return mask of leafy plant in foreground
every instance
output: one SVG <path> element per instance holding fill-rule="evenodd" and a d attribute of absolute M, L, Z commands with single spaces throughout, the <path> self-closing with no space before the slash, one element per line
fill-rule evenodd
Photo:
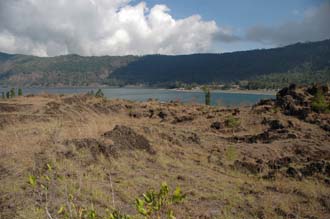
<path fill-rule="evenodd" d="M 171 208 L 172 205 L 182 202 L 185 198 L 185 195 L 183 195 L 180 188 L 178 186 L 173 193 L 170 193 L 168 185 L 165 183 L 163 183 L 158 193 L 153 190 L 150 190 L 143 194 L 143 198 L 136 198 L 136 208 L 139 213 L 147 219 L 158 218 L 164 218 L 166 215 L 168 219 L 175 219 L 173 211 Z"/>
<path fill-rule="evenodd" d="M 51 197 L 51 193 L 54 193 L 56 188 L 58 188 L 58 184 L 62 178 L 53 166 L 49 164 L 46 165 L 47 170 L 40 176 L 29 175 L 28 179 L 28 183 L 32 188 L 34 192 L 34 197 L 38 200 L 43 200 L 44 209 L 48 219 L 58 218 L 69 219 L 142 219 L 175 219 L 173 208 L 173 206 L 180 203 L 185 199 L 185 195 L 182 193 L 180 188 L 178 187 L 171 193 L 167 184 L 163 183 L 158 191 L 151 189 L 142 195 L 142 197 L 136 198 L 135 207 L 137 211 L 136 215 L 132 216 L 122 213 L 116 209 L 110 212 L 107 210 L 107 216 L 100 216 L 94 207 L 88 208 L 80 205 L 76 202 L 77 198 L 72 194 L 68 194 L 66 202 L 58 207 L 48 205 L 53 202 L 48 198 Z"/>

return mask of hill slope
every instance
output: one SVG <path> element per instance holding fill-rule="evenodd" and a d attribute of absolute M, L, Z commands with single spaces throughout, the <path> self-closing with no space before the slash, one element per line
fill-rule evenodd
<path fill-rule="evenodd" d="M 325 41 L 308 43 L 299 43 L 281 48 L 257 50 L 238 52 L 219 54 L 199 54 L 175 56 L 156 55 L 140 56 L 122 56 L 84 57 L 76 55 L 71 55 L 55 57 L 45 58 L 21 55 L 11 55 L 0 53 L 0 82 L 18 85 L 44 85 L 48 86 L 67 85 L 75 86 L 99 84 L 132 84 L 141 83 L 149 85 L 166 85 L 175 83 L 177 81 L 187 83 L 199 83 L 226 82 L 255 79 L 269 74 L 306 72 L 313 77 L 313 72 L 324 70 L 326 75 L 330 66 L 330 39 Z"/>

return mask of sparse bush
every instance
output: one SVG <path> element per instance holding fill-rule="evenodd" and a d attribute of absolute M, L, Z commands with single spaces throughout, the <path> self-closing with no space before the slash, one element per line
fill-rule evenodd
<path fill-rule="evenodd" d="M 237 159 L 237 151 L 235 147 L 233 146 L 229 146 L 226 150 L 225 154 L 227 161 L 233 161 Z"/>
<path fill-rule="evenodd" d="M 318 91 L 315 95 L 312 100 L 311 106 L 313 111 L 320 113 L 326 113 L 330 112 L 330 105 L 326 100 L 324 94 L 322 92 Z"/>
<path fill-rule="evenodd" d="M 232 116 L 228 117 L 225 121 L 225 125 L 230 128 L 236 128 L 240 125 L 240 121 L 239 118 L 236 118 Z"/>

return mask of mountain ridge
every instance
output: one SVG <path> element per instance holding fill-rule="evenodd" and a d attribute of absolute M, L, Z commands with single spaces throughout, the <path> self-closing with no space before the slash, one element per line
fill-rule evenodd
<path fill-rule="evenodd" d="M 82 56 L 75 54 L 64 55 L 52 57 L 39 57 L 27 55 L 0 53 L 0 83 L 4 85 L 19 86 L 62 86 L 120 85 L 135 84 L 143 84 L 149 86 L 166 86 L 175 84 L 177 82 L 190 84 L 195 83 L 199 84 L 222 83 L 236 82 L 243 80 L 252 80 L 265 75 L 281 73 L 304 72 L 308 71 L 312 74 L 317 71 L 325 70 L 327 75 L 330 68 L 330 39 L 317 42 L 298 43 L 277 48 L 265 49 L 259 49 L 217 54 L 213 53 L 178 55 L 154 55 L 136 56 L 132 55 L 122 56 Z"/>

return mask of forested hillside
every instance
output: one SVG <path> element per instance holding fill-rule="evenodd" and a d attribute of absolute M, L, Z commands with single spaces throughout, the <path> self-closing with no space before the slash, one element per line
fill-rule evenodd
<path fill-rule="evenodd" d="M 186 83 L 200 83 L 227 82 L 255 78 L 260 75 L 265 75 L 273 73 L 280 73 L 302 71 L 311 71 L 322 70 L 330 67 L 330 40 L 314 43 L 299 43 L 294 45 L 273 49 L 257 50 L 219 54 L 201 54 L 178 56 L 166 56 L 158 55 L 146 56 L 131 63 L 123 68 L 116 70 L 112 76 L 130 83 L 140 82 L 141 83 L 155 84 L 168 83 L 178 81 Z"/>
<path fill-rule="evenodd" d="M 13 85 L 36 86 L 42 85 L 45 86 L 57 86 L 61 85 L 68 86 L 86 86 L 95 84 L 99 85 L 109 83 L 109 76 L 115 69 L 119 68 L 136 59 L 134 56 L 121 56 L 84 57 L 77 55 L 70 55 L 46 58 L 47 57 L 39 57 L 20 55 L 12 55 L 2 54 L 0 57 L 0 81 Z"/>
<path fill-rule="evenodd" d="M 25 86 L 76 86 L 109 85 L 142 84 L 152 86 L 170 86 L 178 82 L 190 84 L 195 83 L 200 84 L 236 82 L 244 80 L 253 81 L 252 87 L 259 83 L 269 87 L 280 84 L 279 82 L 292 80 L 302 81 L 308 78 L 310 83 L 319 80 L 317 74 L 321 74 L 323 79 L 328 80 L 330 65 L 330 39 L 321 42 L 299 43 L 279 48 L 247 51 L 219 54 L 200 54 L 173 56 L 158 55 L 136 56 L 118 56 L 84 57 L 76 55 L 70 55 L 45 58 L 22 55 L 11 55 L 0 52 L 0 84 L 5 84 Z M 273 84 L 267 85 L 267 80 L 272 80 Z M 288 80 L 288 74 L 292 75 Z"/>

